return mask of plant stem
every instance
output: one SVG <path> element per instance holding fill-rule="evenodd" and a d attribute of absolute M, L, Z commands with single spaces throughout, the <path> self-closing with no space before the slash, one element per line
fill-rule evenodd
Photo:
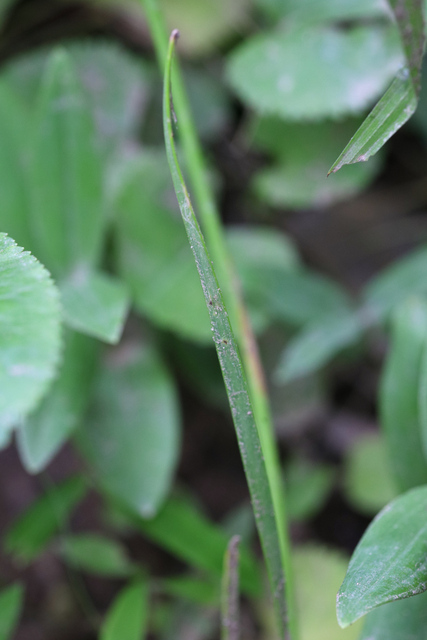
<path fill-rule="evenodd" d="M 230 318 L 231 324 L 236 334 L 247 377 L 251 400 L 265 462 L 276 516 L 281 554 L 281 560 L 286 578 L 285 588 L 291 637 L 297 640 L 297 624 L 290 544 L 285 506 L 284 489 L 272 418 L 263 371 L 256 342 L 243 300 L 240 284 L 235 272 L 227 247 L 220 218 L 207 176 L 205 161 L 194 124 L 181 72 L 178 65 L 174 64 L 172 73 L 174 92 L 174 107 L 179 123 L 180 139 L 183 149 L 189 177 L 204 231 Z M 160 67 L 164 68 L 168 51 L 168 35 L 158 0 L 142 0 Z"/>

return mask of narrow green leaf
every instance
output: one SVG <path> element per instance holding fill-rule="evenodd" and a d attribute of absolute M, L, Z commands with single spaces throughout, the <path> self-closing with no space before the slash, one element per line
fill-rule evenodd
<path fill-rule="evenodd" d="M 353 346 L 359 341 L 365 330 L 365 323 L 356 311 L 352 312 L 347 311 L 347 313 L 339 313 L 325 317 L 321 317 L 319 321 L 309 324 L 303 331 L 290 341 L 282 356 L 275 374 L 277 382 L 286 382 L 312 373 L 328 363 L 336 355 L 346 348 Z"/>
<path fill-rule="evenodd" d="M 239 640 L 240 636 L 239 603 L 239 550 L 240 536 L 234 536 L 229 542 L 224 559 L 224 565 L 221 594 L 221 640 Z"/>
<path fill-rule="evenodd" d="M 427 269 L 427 247 L 422 247 L 393 263 L 372 280 L 363 292 L 363 298 L 370 313 L 376 316 L 378 320 L 383 320 L 398 305 L 411 295 L 427 294 L 427 280 L 425 276 Z"/>
<path fill-rule="evenodd" d="M 285 592 L 284 560 L 279 539 L 276 517 L 271 491 L 249 395 L 244 371 L 228 316 L 214 270 L 183 179 L 177 158 L 172 129 L 171 88 L 170 89 L 172 56 L 178 32 L 174 31 L 171 35 L 164 80 L 163 114 L 166 150 L 175 190 L 184 224 L 197 266 L 210 318 L 214 341 L 223 375 L 251 497 L 258 529 L 269 576 L 278 629 L 280 638 L 289 638 Z"/>
<path fill-rule="evenodd" d="M 368 613 L 366 619 L 360 639 L 361 640 L 425 640 L 427 624 L 427 594 L 425 593 L 416 596 L 393 602 L 384 605 Z"/>
<path fill-rule="evenodd" d="M 100 576 L 121 578 L 134 574 L 137 568 L 132 564 L 128 558 L 124 548 L 117 542 L 100 535 L 89 533 L 84 534 L 69 535 L 61 538 L 59 549 L 62 558 L 70 565 L 82 571 L 95 574 Z"/>
<path fill-rule="evenodd" d="M 55 533 L 65 528 L 70 514 L 83 497 L 86 489 L 86 483 L 79 477 L 74 477 L 51 489 L 27 510 L 14 524 L 6 534 L 4 544 L 6 552 L 12 554 L 16 559 L 25 564 L 35 559 L 45 548 Z"/>
<path fill-rule="evenodd" d="M 189 502 L 181 498 L 170 498 L 165 504 L 155 518 L 150 519 L 134 518 L 135 526 L 153 541 L 193 567 L 205 571 L 219 579 L 222 574 L 222 567 L 224 554 L 227 547 L 228 537 L 219 527 L 211 523 Z M 241 549 L 240 572 L 241 585 L 245 593 L 255 596 L 260 594 L 260 578 L 257 565 L 247 549 L 243 545 Z"/>
<path fill-rule="evenodd" d="M 69 56 L 63 51 L 56 51 L 50 58 L 42 81 L 31 162 L 31 224 L 40 257 L 57 277 L 65 275 L 71 268 L 81 264 L 85 267 L 96 266 L 100 256 L 105 218 L 102 178 L 102 156 L 98 147 L 92 116 Z"/>
<path fill-rule="evenodd" d="M 18 448 L 23 465 L 29 473 L 38 473 L 46 467 L 67 439 L 77 428 L 87 406 L 92 386 L 97 361 L 98 345 L 95 341 L 75 332 L 67 331 L 64 337 L 65 346 L 62 367 L 48 394 L 32 414 L 20 424 L 17 434 Z"/>
<path fill-rule="evenodd" d="M 100 374 L 95 385 L 93 402 L 88 421 L 79 432 L 78 441 L 91 466 L 96 478 L 105 489 L 139 514 L 149 518 L 155 515 L 169 490 L 178 457 L 180 433 L 178 402 L 173 382 L 166 368 L 153 348 L 136 349 L 131 347 L 123 350 L 121 358 L 117 357 Z"/>
<path fill-rule="evenodd" d="M 419 406 L 419 381 L 423 348 L 427 342 L 427 303 L 423 300 L 412 298 L 395 311 L 392 326 L 391 346 L 382 376 L 380 391 L 380 414 L 382 427 L 384 431 L 390 456 L 390 460 L 398 488 L 405 490 L 415 486 L 427 483 L 427 463 L 423 455 L 421 438 Z"/>
<path fill-rule="evenodd" d="M 423 6 L 422 0 L 390 0 L 401 36 L 406 62 L 404 68 L 400 70 L 390 87 L 368 116 L 329 171 L 329 173 L 336 173 L 343 165 L 367 160 L 378 151 L 397 130 L 412 116 L 416 109 L 420 90 L 420 78 L 422 59 L 425 44 Z"/>
<path fill-rule="evenodd" d="M 416 488 L 398 497 L 381 511 L 368 528 L 358 545 L 353 555 L 345 578 L 337 597 L 337 613 L 339 624 L 344 628 L 377 606 L 424 592 L 427 588 L 427 522 L 425 517 L 427 506 L 427 486 Z"/>
<path fill-rule="evenodd" d="M 0 233 L 0 432 L 3 436 L 34 408 L 46 391 L 55 373 L 59 358 L 60 342 L 60 309 L 58 292 L 45 268 L 31 255 L 20 248 L 6 234 Z"/>
<path fill-rule="evenodd" d="M 349 28 L 344 30 L 324 26 L 304 27 L 253 36 L 233 50 L 227 65 L 227 75 L 231 86 L 244 101 L 262 115 L 273 115 L 292 120 L 316 120 L 360 113 L 383 92 L 402 64 L 402 56 L 397 35 L 392 27 L 383 25 Z"/>
<path fill-rule="evenodd" d="M 130 302 L 127 289 L 120 280 L 102 272 L 86 271 L 79 269 L 60 285 L 61 298 L 65 323 L 70 327 L 84 334 L 95 337 L 111 344 L 117 343 L 120 339 Z"/>
<path fill-rule="evenodd" d="M 219 588 L 216 582 L 204 580 L 186 575 L 167 579 L 161 581 L 161 589 L 164 593 L 193 602 L 197 604 L 216 606 L 219 604 Z"/>
<path fill-rule="evenodd" d="M 100 640 L 141 640 L 145 639 L 148 618 L 149 614 L 149 597 L 148 584 L 146 580 L 141 580 L 125 587 L 116 598 L 110 608 L 103 623 L 100 634 Z"/>
<path fill-rule="evenodd" d="M 24 592 L 23 586 L 19 584 L 15 584 L 0 592 L 0 640 L 11 640 L 18 622 L 23 604 Z"/>

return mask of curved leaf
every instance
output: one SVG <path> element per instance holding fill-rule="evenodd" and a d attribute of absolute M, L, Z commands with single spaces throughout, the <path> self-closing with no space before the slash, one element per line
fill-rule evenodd
<path fill-rule="evenodd" d="M 58 292 L 45 268 L 31 255 L 16 245 L 12 239 L 0 232 L 0 431 L 10 429 L 34 408 L 45 392 L 55 373 L 59 357 L 60 341 L 60 310 Z"/>
<path fill-rule="evenodd" d="M 148 600 L 149 595 L 147 582 L 141 580 L 125 587 L 119 594 L 110 608 L 103 623 L 100 635 L 100 640 L 142 640 L 145 636 L 145 630 L 147 623 L 149 613 Z"/>

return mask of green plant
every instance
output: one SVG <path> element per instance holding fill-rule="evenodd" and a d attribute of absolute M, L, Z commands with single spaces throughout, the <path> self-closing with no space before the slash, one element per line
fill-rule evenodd
<path fill-rule="evenodd" d="M 21 252 L 7 236 L 0 237 L 1 311 L 1 444 L 5 447 L 15 432 L 22 463 L 31 474 L 43 471 L 70 437 L 86 470 L 55 484 L 45 477 L 43 495 L 7 530 L 3 547 L 17 566 L 29 566 L 49 550 L 67 567 L 73 600 L 78 601 L 92 630 L 101 640 L 186 637 L 189 624 L 198 638 L 238 638 L 238 591 L 247 597 L 261 637 L 322 638 L 358 637 L 358 626 L 342 632 L 335 623 L 333 595 L 344 575 L 346 559 L 308 544 L 290 554 L 286 520 L 303 523 L 320 511 L 340 479 L 332 463 L 307 459 L 301 444 L 285 458 L 286 489 L 272 424 L 285 414 L 287 422 L 325 401 L 325 380 L 338 364 L 364 358 L 377 334 L 391 336 L 380 392 L 380 412 L 384 435 L 369 437 L 345 457 L 343 490 L 358 511 L 372 515 L 394 496 L 398 496 L 372 523 L 355 553 L 340 592 L 338 614 L 343 627 L 368 612 L 361 638 L 403 639 L 424 636 L 424 603 L 426 583 L 424 526 L 426 467 L 425 334 L 426 250 L 422 247 L 373 278 L 357 297 L 304 264 L 291 238 L 264 225 L 223 230 L 215 202 L 218 170 L 207 166 L 198 138 L 213 139 L 230 116 L 230 95 L 214 78 L 201 80 L 200 72 L 170 67 L 174 37 L 168 53 L 164 16 L 175 16 L 175 3 L 128 0 L 122 11 L 144 9 L 162 68 L 167 60 L 164 100 L 167 152 L 188 238 L 178 218 L 163 150 L 155 66 L 109 43 L 76 43 L 61 50 L 33 52 L 4 66 L 0 86 L 0 226 L 38 259 Z M 252 9 L 264 32 L 252 35 L 244 19 L 250 3 L 242 0 L 221 12 L 206 2 L 207 23 L 194 2 L 183 8 L 183 46 L 206 55 L 235 25 L 250 32 L 229 48 L 224 77 L 247 110 L 236 139 L 265 156 L 250 185 L 254 219 L 258 209 L 321 207 L 360 192 L 380 172 L 383 157 L 323 180 L 331 161 L 357 126 L 362 125 L 332 170 L 376 151 L 414 110 L 419 96 L 423 27 L 420 4 L 414 1 L 393 4 L 404 46 L 380 3 L 257 0 Z M 221 523 L 211 521 L 189 488 L 174 482 L 181 438 L 181 409 L 174 371 L 179 371 L 180 382 L 221 412 L 227 404 L 213 350 L 210 320 L 231 406 L 271 585 L 268 589 L 252 544 L 255 519 L 244 502 Z M 186 568 L 158 576 L 132 555 L 128 540 L 141 535 L 183 562 Z M 16 583 L 3 590 L 0 623 L 5 638 L 11 637 L 22 606 L 24 587 Z M 80 581 L 86 574 L 121 583 L 102 621 L 92 601 L 90 584 Z M 76 528 L 71 515 L 95 488 L 103 512 L 95 527 Z M 273 390 L 271 407 L 251 325 L 275 355 L 266 375 Z M 396 81 L 365 122 L 360 117 L 397 72 Z M 183 181 L 180 165 L 191 186 L 212 265 Z M 172 132 L 175 110 L 180 148 L 176 151 Z M 278 397 L 285 396 L 286 412 L 277 410 Z M 190 106 L 199 105 L 195 127 Z M 141 128 L 145 146 L 135 148 Z M 339 124 L 330 117 L 351 115 Z M 364 82 L 364 91 L 355 96 L 355 87 Z M 242 539 L 237 560 L 236 533 Z M 131 302 L 134 314 L 124 325 Z M 212 28 L 194 28 L 198 20 Z M 303 611 L 299 624 L 295 601 Z M 406 72 L 397 71 L 406 57 Z"/>

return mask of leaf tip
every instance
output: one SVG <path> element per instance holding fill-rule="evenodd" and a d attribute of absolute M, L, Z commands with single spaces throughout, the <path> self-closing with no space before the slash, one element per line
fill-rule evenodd
<path fill-rule="evenodd" d="M 180 35 L 180 33 L 178 29 L 174 29 L 171 33 L 170 40 L 175 43 L 179 39 Z"/>

